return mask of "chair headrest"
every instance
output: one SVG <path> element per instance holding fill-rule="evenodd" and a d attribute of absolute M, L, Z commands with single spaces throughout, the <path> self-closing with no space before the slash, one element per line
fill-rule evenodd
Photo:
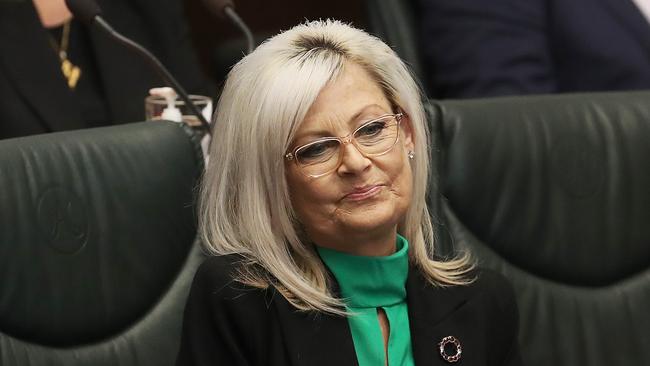
<path fill-rule="evenodd" d="M 442 138 L 444 146 L 444 191 L 451 207 L 468 229 L 511 263 L 546 278 L 582 285 L 602 285 L 614 282 L 647 267 L 650 262 L 650 130 L 650 92 L 630 92 L 498 98 L 466 101 L 453 101 L 434 103 L 442 122 Z"/>
<path fill-rule="evenodd" d="M 44 345 L 62 346 L 92 342 L 109 336 L 125 328 L 146 313 L 169 286 L 181 268 L 196 236 L 193 192 L 203 168 L 203 162 L 198 145 L 180 124 L 147 122 L 127 125 L 49 134 L 0 141 L 0 278 L 0 331 L 16 338 Z"/>

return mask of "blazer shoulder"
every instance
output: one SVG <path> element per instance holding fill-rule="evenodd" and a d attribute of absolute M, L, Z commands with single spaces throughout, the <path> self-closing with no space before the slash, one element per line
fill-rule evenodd
<path fill-rule="evenodd" d="M 480 289 L 504 295 L 510 294 L 514 294 L 512 285 L 508 279 L 502 274 L 492 269 L 480 267 L 474 270 L 474 275 L 476 279 L 475 286 Z"/>
<path fill-rule="evenodd" d="M 195 275 L 195 281 L 208 281 L 213 283 L 230 282 L 232 278 L 236 274 L 238 266 L 244 261 L 244 257 L 234 254 L 229 255 L 211 256 L 205 259 L 198 269 Z"/>
<path fill-rule="evenodd" d="M 266 336 L 270 332 L 274 332 L 277 327 L 272 303 L 274 290 L 257 288 L 243 284 L 237 280 L 238 272 L 241 265 L 245 264 L 245 258 L 235 255 L 209 257 L 201 264 L 195 275 L 185 308 L 181 345 L 176 365 L 212 365 L 216 364 L 241 365 L 264 364 L 259 358 L 267 354 L 269 345 Z"/>
<path fill-rule="evenodd" d="M 516 310 L 516 306 L 515 293 L 511 283 L 505 276 L 495 270 L 478 267 L 474 272 L 475 281 L 470 285 L 470 289 L 478 295 L 482 296 L 490 300 L 486 305 L 489 304 L 498 308 L 498 310 L 508 313 Z"/>
<path fill-rule="evenodd" d="M 213 304 L 218 303 L 224 306 L 238 308 L 254 307 L 259 308 L 263 306 L 268 309 L 276 291 L 272 287 L 264 288 L 260 288 L 247 285 L 239 281 L 240 269 L 246 264 L 246 259 L 242 256 L 235 254 L 228 255 L 212 256 L 207 258 L 199 267 L 194 278 L 192 288 L 192 292 L 199 293 Z"/>

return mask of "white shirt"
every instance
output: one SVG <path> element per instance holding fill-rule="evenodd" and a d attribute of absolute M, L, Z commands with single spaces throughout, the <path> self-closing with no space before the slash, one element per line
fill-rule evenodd
<path fill-rule="evenodd" d="M 639 9 L 649 23 L 650 23 L 650 0 L 633 0 L 633 1 Z M 618 1 L 623 1 L 621 0 L 615 0 Z"/>

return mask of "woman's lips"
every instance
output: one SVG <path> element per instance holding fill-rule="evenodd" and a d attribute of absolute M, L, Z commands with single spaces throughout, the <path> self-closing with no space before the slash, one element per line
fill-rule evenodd
<path fill-rule="evenodd" d="M 356 189 L 344 196 L 344 199 L 350 201 L 359 201 L 367 199 L 372 197 L 378 194 L 381 190 L 382 186 L 380 185 L 374 185 L 365 187 Z"/>

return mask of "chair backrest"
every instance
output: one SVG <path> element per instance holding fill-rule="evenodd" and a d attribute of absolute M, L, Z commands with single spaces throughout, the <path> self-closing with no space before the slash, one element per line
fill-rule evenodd
<path fill-rule="evenodd" d="M 441 123 L 440 131 L 443 148 L 443 189 L 447 199 L 448 224 L 457 245 L 469 247 L 482 265 L 497 269 L 511 279 L 516 290 L 520 311 L 520 340 L 526 365 L 649 365 L 650 359 L 650 243 L 650 92 L 616 93 L 518 97 L 461 101 L 433 102 L 435 116 Z"/>
<path fill-rule="evenodd" d="M 183 309 L 192 276 L 202 257 L 196 242 L 196 220 L 193 206 L 196 184 L 204 166 L 199 144 L 188 129 L 179 124 L 146 122 L 127 125 L 49 134 L 0 141 L 0 364 L 4 366 L 45 365 L 77 366 L 172 365 L 178 349 Z"/>

